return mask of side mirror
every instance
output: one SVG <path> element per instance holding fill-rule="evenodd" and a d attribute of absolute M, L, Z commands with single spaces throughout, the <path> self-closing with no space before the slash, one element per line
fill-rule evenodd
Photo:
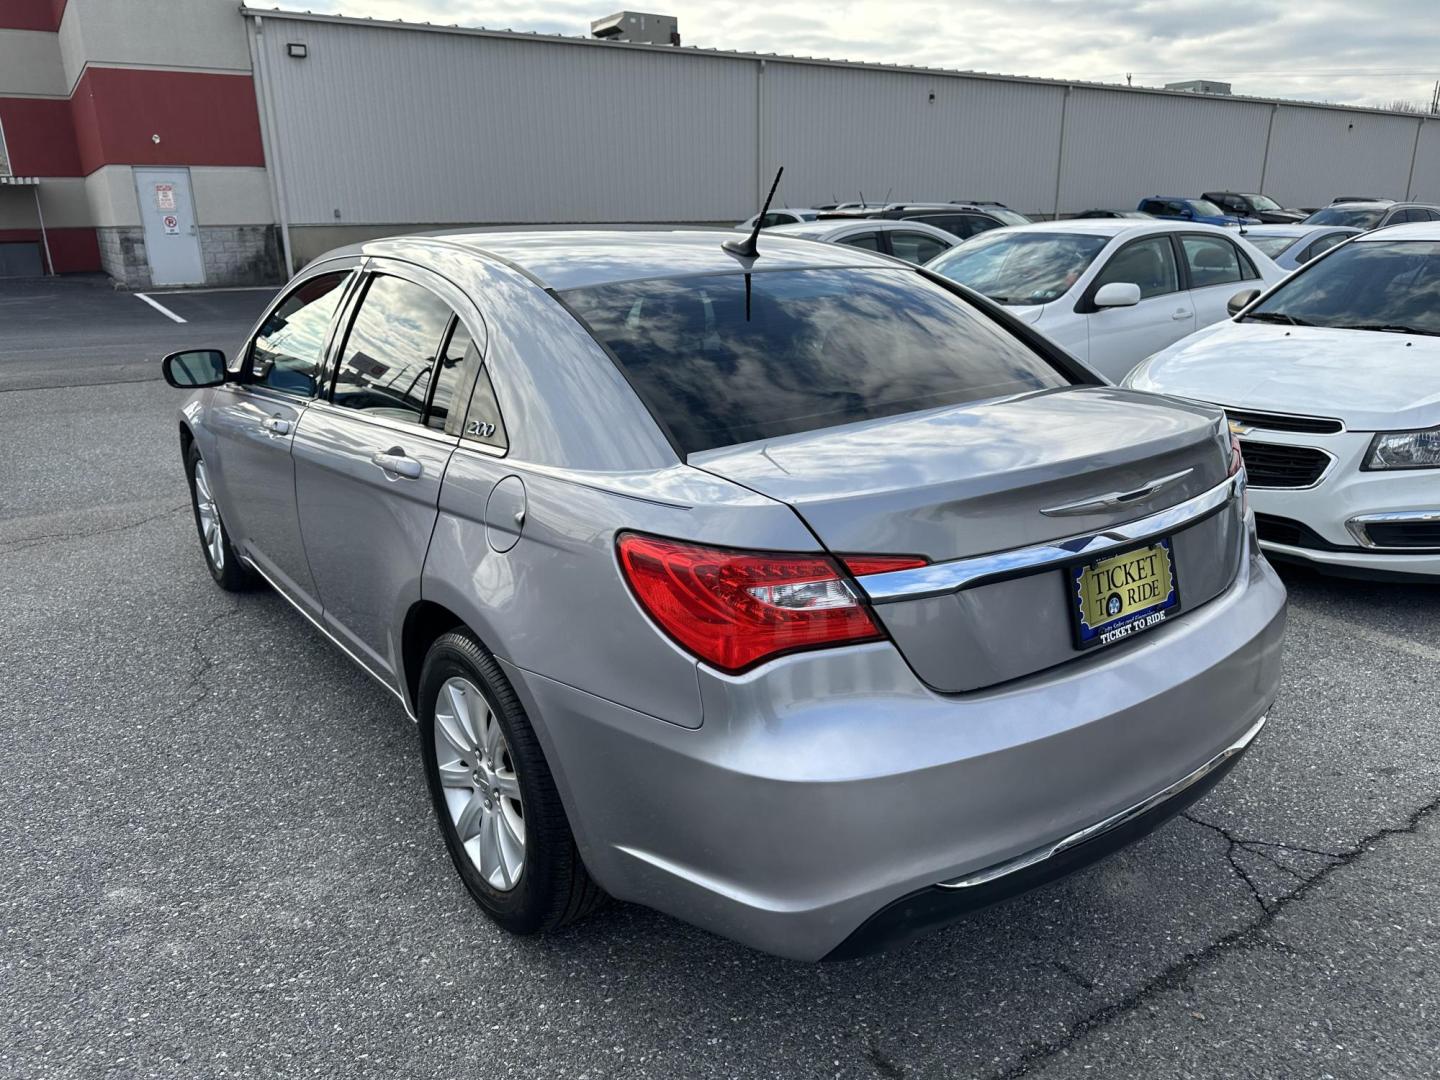
<path fill-rule="evenodd" d="M 1235 293 L 1227 302 L 1227 310 L 1229 315 L 1233 317 L 1253 302 L 1261 293 L 1261 289 L 1251 288 Z"/>
<path fill-rule="evenodd" d="M 1137 284 L 1125 282 L 1111 282 L 1099 287 L 1092 301 L 1097 309 L 1135 306 L 1141 299 L 1141 290 Z"/>
<path fill-rule="evenodd" d="M 218 386 L 228 380 L 225 354 L 218 350 L 207 349 L 182 351 L 166 355 L 162 361 L 162 371 L 165 381 L 172 387 L 190 389 Z"/>

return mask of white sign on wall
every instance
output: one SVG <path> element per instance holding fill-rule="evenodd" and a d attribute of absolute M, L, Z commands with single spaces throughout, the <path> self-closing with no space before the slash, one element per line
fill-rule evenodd
<path fill-rule="evenodd" d="M 154 187 L 157 209 L 164 210 L 172 210 L 176 208 L 174 185 L 170 183 L 156 183 Z"/>
<path fill-rule="evenodd" d="M 172 214 L 167 214 L 162 219 L 164 233 L 168 235 L 178 235 L 179 231 L 179 226 L 178 217 Z"/>

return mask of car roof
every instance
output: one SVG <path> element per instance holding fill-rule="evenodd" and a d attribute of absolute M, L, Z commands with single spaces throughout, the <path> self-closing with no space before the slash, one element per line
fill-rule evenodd
<path fill-rule="evenodd" d="M 958 243 L 958 238 L 953 234 L 921 221 L 888 219 L 829 219 L 773 226 L 763 231 L 762 236 L 780 235 L 787 236 L 800 236 L 813 239 L 841 232 L 899 231 L 918 232 Z"/>
<path fill-rule="evenodd" d="M 1400 224 L 1366 232 L 1354 238 L 1351 242 L 1373 242 L 1417 240 L 1440 241 L 1440 222 L 1431 221 Z"/>
<path fill-rule="evenodd" d="M 1361 209 L 1379 209 L 1386 210 L 1397 207 L 1401 207 L 1419 204 L 1398 203 L 1393 200 L 1370 200 L 1368 201 L 1350 201 L 1338 203 L 1333 203 L 1319 209 L 1342 209 L 1346 210 Z"/>
<path fill-rule="evenodd" d="M 1153 218 L 1145 220 L 1116 218 L 1074 218 L 1055 221 L 1034 222 L 1024 225 L 1009 226 L 992 232 L 1060 232 L 1118 237 L 1133 234 L 1137 235 L 1176 232 L 1204 232 L 1233 237 L 1240 233 L 1234 228 L 1187 221 L 1176 221 Z"/>
<path fill-rule="evenodd" d="M 1248 225 L 1244 227 L 1242 235 L 1257 234 L 1264 236 L 1290 236 L 1299 237 L 1314 232 L 1335 231 L 1359 233 L 1363 231 L 1353 226 L 1329 224 L 1305 224 L 1297 222 L 1293 223 L 1283 223 Z"/>
<path fill-rule="evenodd" d="M 722 242 L 737 239 L 734 229 L 677 228 L 633 230 L 453 230 L 376 239 L 328 253 L 325 259 L 347 254 L 383 256 L 418 243 L 443 248 L 460 247 L 501 260 L 547 288 L 562 290 L 636 280 L 737 272 L 752 268 L 765 270 L 852 267 L 896 268 L 897 262 L 885 256 L 852 247 L 818 244 L 794 237 L 774 236 L 775 228 L 760 231 L 756 260 L 743 260 L 722 249 Z"/>

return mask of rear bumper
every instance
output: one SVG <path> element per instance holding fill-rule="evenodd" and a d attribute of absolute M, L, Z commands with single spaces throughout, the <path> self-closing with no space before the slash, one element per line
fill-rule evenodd
<path fill-rule="evenodd" d="M 965 908 L 962 901 L 915 901 L 944 883 L 1011 862 L 1134 807 L 1201 769 L 1253 729 L 1279 686 L 1285 591 L 1265 561 L 1251 551 L 1229 591 L 1181 619 L 1061 667 L 984 692 L 942 696 L 920 682 L 889 643 L 788 656 L 738 677 L 700 671 L 704 718 L 699 729 L 682 729 L 544 677 L 508 669 L 541 737 L 587 866 L 600 884 L 618 898 L 639 902 L 771 953 L 810 961 L 836 954 L 867 923 L 881 944 L 907 936 L 910 915 L 921 931 Z M 1099 845 L 1126 843 L 1167 816 L 1156 806 L 1095 838 Z M 1047 876 L 1102 848 L 1077 844 L 1045 861 Z M 1040 872 L 1021 867 L 1002 888 L 1008 892 Z M 1197 781 L 1185 793 L 1197 798 L 1206 788 Z"/>
<path fill-rule="evenodd" d="M 1007 899 L 1084 868 L 1138 840 L 1185 809 L 1212 790 L 1237 763 L 1264 726 L 1263 716 L 1239 739 L 1196 770 L 1147 799 L 1100 822 L 1016 858 L 959 879 L 939 883 L 895 900 L 873 915 L 823 959 L 830 961 L 853 959 L 896 946 L 955 921 L 976 910 Z"/>

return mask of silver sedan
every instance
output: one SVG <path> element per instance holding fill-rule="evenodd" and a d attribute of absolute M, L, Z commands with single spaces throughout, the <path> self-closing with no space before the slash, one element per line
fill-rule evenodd
<path fill-rule="evenodd" d="M 190 391 L 176 422 L 203 558 L 215 583 L 232 591 L 267 582 L 418 719 L 419 745 L 440 833 L 464 885 L 495 922 L 516 933 L 544 932 L 581 917 L 606 895 L 651 906 L 767 951 L 802 959 L 850 957 L 894 943 L 1093 861 L 1155 827 L 1216 784 L 1259 732 L 1278 683 L 1286 594 L 1257 549 L 1241 460 L 1220 409 L 1113 388 L 985 298 L 872 251 L 799 241 L 769 231 L 754 255 L 714 231 L 506 232 L 391 238 L 333 252 L 305 268 L 281 293 L 231 361 L 212 349 L 167 356 L 166 380 Z"/>

